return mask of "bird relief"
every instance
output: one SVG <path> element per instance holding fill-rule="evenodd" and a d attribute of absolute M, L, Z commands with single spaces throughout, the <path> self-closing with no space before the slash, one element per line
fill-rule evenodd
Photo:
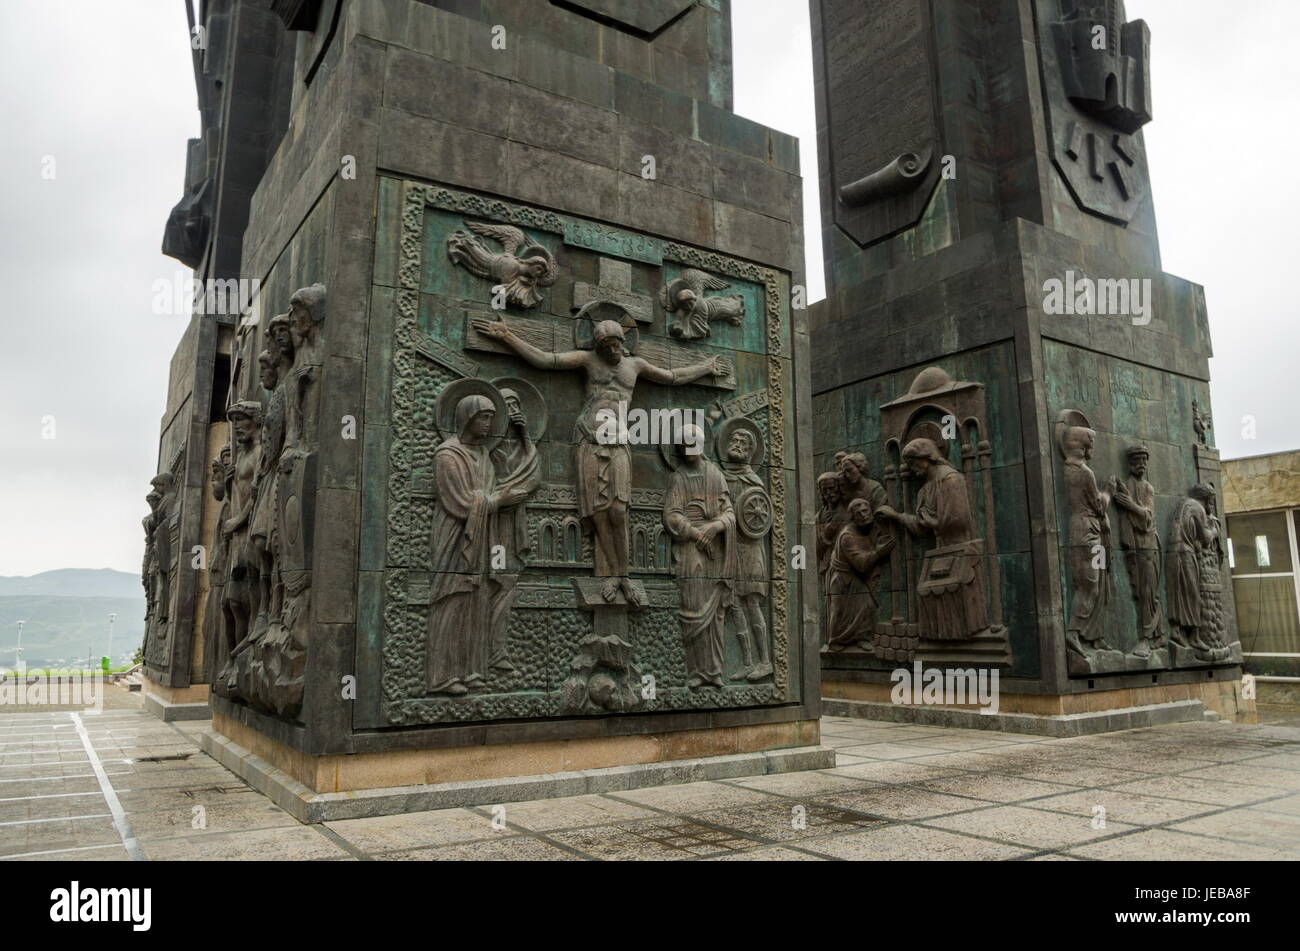
<path fill-rule="evenodd" d="M 460 265 L 477 277 L 495 281 L 494 294 L 504 293 L 505 303 L 522 308 L 532 308 L 542 301 L 540 289 L 554 284 L 558 274 L 558 265 L 552 253 L 517 227 L 465 221 L 469 231 L 457 230 L 448 239 L 448 256 L 453 263 Z M 500 244 L 502 251 L 495 251 L 488 241 Z"/>
<path fill-rule="evenodd" d="M 671 337 L 688 340 L 700 339 L 710 335 L 710 323 L 715 320 L 724 320 L 737 327 L 744 317 L 744 298 L 738 295 L 704 297 L 706 290 L 724 290 L 730 286 L 727 282 L 697 269 L 685 269 L 680 277 L 663 286 L 660 291 L 660 301 L 666 312 L 675 316 L 668 330 Z"/>

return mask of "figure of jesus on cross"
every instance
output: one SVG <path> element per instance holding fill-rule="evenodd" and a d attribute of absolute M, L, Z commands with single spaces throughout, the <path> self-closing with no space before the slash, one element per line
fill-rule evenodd
<path fill-rule="evenodd" d="M 726 359 L 715 356 L 693 365 L 674 370 L 659 367 L 639 356 L 624 354 L 625 330 L 617 320 L 601 320 L 594 324 L 592 350 L 546 351 L 517 336 L 503 320 L 474 319 L 473 326 L 478 333 L 507 345 L 532 366 L 546 370 L 582 370 L 585 376 L 586 398 L 575 427 L 578 510 L 584 524 L 590 526 L 594 539 L 595 575 L 606 579 L 600 592 L 606 601 L 613 602 L 621 589 L 629 606 L 642 607 L 645 596 L 628 580 L 628 511 L 631 499 L 631 451 L 626 443 L 607 444 L 596 436 L 608 413 L 619 414 L 619 403 L 630 404 L 638 378 L 666 385 L 688 384 L 707 376 L 726 378 L 732 372 Z"/>

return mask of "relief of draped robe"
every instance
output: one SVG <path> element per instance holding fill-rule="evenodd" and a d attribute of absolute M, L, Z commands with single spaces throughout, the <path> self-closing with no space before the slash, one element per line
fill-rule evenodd
<path fill-rule="evenodd" d="M 1193 496 L 1181 500 L 1175 512 L 1166 568 L 1169 602 L 1169 619 L 1174 628 L 1174 639 L 1204 651 L 1224 646 L 1217 630 L 1219 620 L 1215 615 L 1216 607 L 1205 596 L 1207 586 L 1217 588 L 1219 583 L 1218 523 L 1208 514 L 1203 503 Z"/>
<path fill-rule="evenodd" d="M 1131 477 L 1121 484 L 1114 500 L 1122 511 L 1120 538 L 1135 602 L 1139 638 L 1156 644 L 1160 639 L 1160 600 L 1159 596 L 1160 544 L 1156 528 L 1155 497 L 1154 487 L 1145 479 Z"/>
<path fill-rule="evenodd" d="M 506 560 L 505 570 L 496 573 L 491 595 L 490 619 L 491 637 L 488 662 L 490 666 L 506 670 L 514 669 L 509 661 L 507 645 L 509 618 L 517 593 L 518 573 L 522 566 L 522 558 L 530 551 L 531 543 L 528 532 L 526 503 L 513 504 L 498 509 L 495 542 L 504 548 Z M 516 436 L 508 435 L 491 454 L 499 491 L 514 487 L 531 494 L 541 483 L 538 454 L 525 429 Z"/>
<path fill-rule="evenodd" d="M 988 628 L 988 615 L 982 565 L 983 551 L 971 509 L 964 476 L 945 462 L 938 462 L 939 474 L 925 482 L 918 492 L 915 515 L 899 514 L 898 520 L 912 535 L 933 534 L 937 545 L 924 554 L 920 581 L 917 590 L 922 636 L 938 640 L 965 640 Z"/>
<path fill-rule="evenodd" d="M 852 522 L 841 529 L 830 555 L 826 576 L 828 645 L 837 650 L 873 640 L 879 603 L 877 594 L 880 574 L 885 560 L 896 545 L 893 536 L 876 522 L 865 530 Z"/>
<path fill-rule="evenodd" d="M 476 413 L 494 408 L 486 397 L 472 396 L 462 400 L 455 413 L 459 437 L 450 437 L 434 453 L 437 502 L 431 529 L 432 579 L 428 628 L 427 683 L 432 692 L 446 692 L 459 683 L 467 687 L 481 684 L 487 671 L 494 581 L 490 569 L 491 548 L 498 535 L 498 497 L 495 470 L 489 450 L 484 446 L 464 443 L 468 423 Z"/>
<path fill-rule="evenodd" d="M 680 620 L 688 673 L 707 684 L 723 686 L 724 616 L 733 599 L 732 579 L 736 577 L 737 559 L 735 516 L 725 478 L 716 465 L 701 458 L 695 465 L 684 463 L 673 473 L 665 498 L 663 522 L 673 539 L 675 573 L 681 590 Z M 698 531 L 714 521 L 721 521 L 724 527 L 703 550 L 696 540 Z"/>
<path fill-rule="evenodd" d="M 1104 636 L 1105 613 L 1114 591 L 1114 580 L 1105 561 L 1105 550 L 1109 548 L 1110 530 L 1107 501 L 1099 491 L 1094 474 L 1087 465 L 1067 463 L 1064 468 L 1069 513 L 1069 557 L 1073 594 L 1072 611 L 1066 632 L 1077 632 L 1082 642 L 1104 648 L 1108 646 Z"/>

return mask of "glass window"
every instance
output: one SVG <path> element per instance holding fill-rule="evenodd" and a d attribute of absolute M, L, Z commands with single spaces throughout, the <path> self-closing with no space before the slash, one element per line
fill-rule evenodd
<path fill-rule="evenodd" d="M 1288 512 L 1232 515 L 1227 518 L 1226 532 L 1233 546 L 1232 575 L 1291 572 L 1293 568 L 1287 524 Z"/>
<path fill-rule="evenodd" d="M 1233 584 L 1238 625 L 1243 651 L 1247 653 L 1300 653 L 1300 617 L 1298 613 L 1294 580 L 1290 575 L 1282 577 L 1235 578 Z"/>

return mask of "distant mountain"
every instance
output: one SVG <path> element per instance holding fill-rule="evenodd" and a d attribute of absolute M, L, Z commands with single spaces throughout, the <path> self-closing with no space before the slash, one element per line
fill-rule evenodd
<path fill-rule="evenodd" d="M 0 577 L 0 596 L 88 597 L 141 598 L 143 590 L 139 575 L 105 568 L 101 569 L 58 569 L 26 577 Z"/>
<path fill-rule="evenodd" d="M 139 576 L 110 569 L 61 569 L 26 577 L 0 577 L 0 667 L 13 667 L 16 657 L 17 621 L 25 621 L 22 638 L 23 658 L 29 667 L 83 663 L 88 655 L 97 658 L 109 650 L 109 614 L 116 614 L 112 635 L 112 656 L 115 663 L 124 655 L 130 655 L 143 641 L 145 600 Z"/>

